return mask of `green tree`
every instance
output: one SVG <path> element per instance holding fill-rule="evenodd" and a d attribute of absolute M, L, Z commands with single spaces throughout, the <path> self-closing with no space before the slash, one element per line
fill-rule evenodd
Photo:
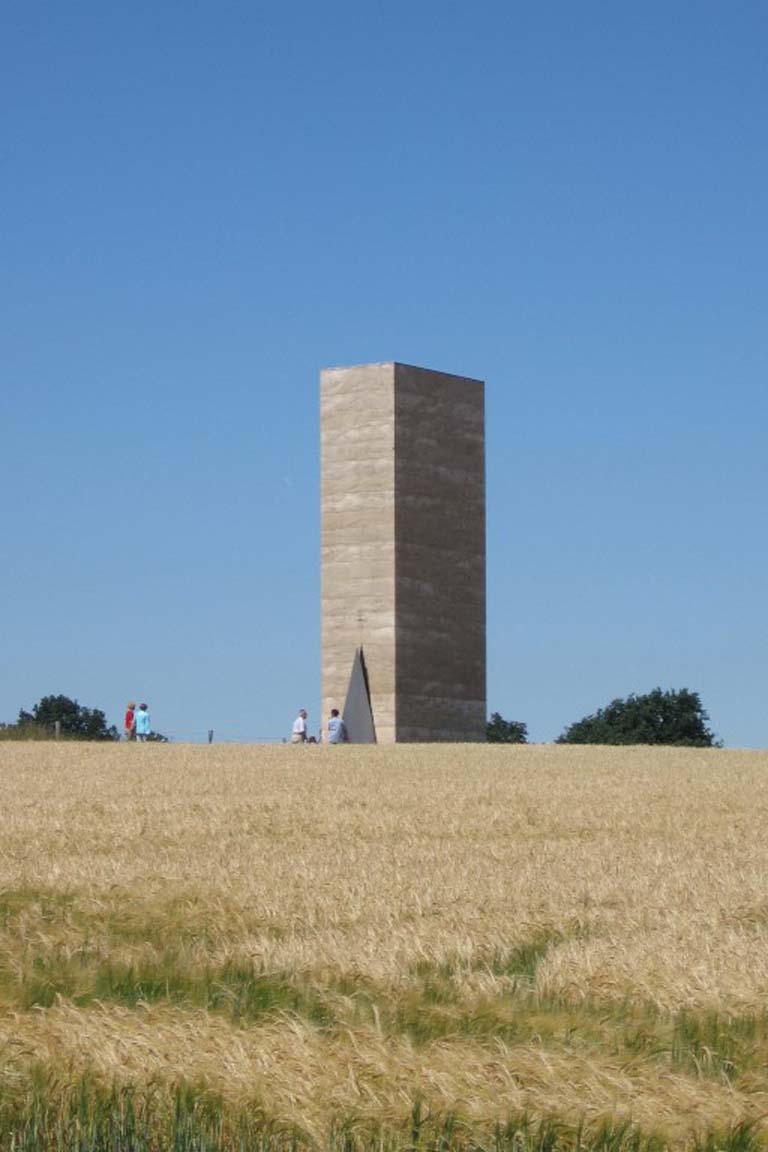
<path fill-rule="evenodd" d="M 20 709 L 17 726 L 18 729 L 36 729 L 52 734 L 58 721 L 63 736 L 73 739 L 86 740 L 111 741 L 119 739 L 115 726 L 107 726 L 105 713 L 98 709 L 92 709 L 79 705 L 77 701 L 62 695 L 51 695 L 42 698 L 29 712 Z"/>
<path fill-rule="evenodd" d="M 487 723 L 486 728 L 486 737 L 488 742 L 515 743 L 528 743 L 527 725 L 523 722 L 517 721 L 507 721 L 498 712 L 494 712 Z"/>
<path fill-rule="evenodd" d="M 699 694 L 686 689 L 665 691 L 658 688 L 645 695 L 632 694 L 625 699 L 617 698 L 604 708 L 570 725 L 558 738 L 556 743 L 627 745 L 670 745 L 700 747 L 718 747 L 722 746 L 708 726 L 709 715 L 704 711 Z"/>

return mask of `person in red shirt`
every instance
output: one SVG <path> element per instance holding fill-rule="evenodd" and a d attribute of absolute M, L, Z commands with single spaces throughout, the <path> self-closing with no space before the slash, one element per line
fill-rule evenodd
<path fill-rule="evenodd" d="M 129 702 L 127 706 L 124 722 L 124 729 L 125 739 L 130 741 L 135 740 L 136 736 L 135 713 L 135 702 Z"/>

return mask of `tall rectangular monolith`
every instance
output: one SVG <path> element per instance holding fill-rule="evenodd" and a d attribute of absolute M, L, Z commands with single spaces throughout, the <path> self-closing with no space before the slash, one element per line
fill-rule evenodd
<path fill-rule="evenodd" d="M 324 714 L 345 704 L 353 675 L 351 695 L 359 708 L 359 674 L 354 661 L 362 658 L 376 741 L 484 741 L 486 720 L 484 387 L 481 381 L 390 362 L 326 370 L 321 375 L 322 553 L 322 689 Z"/>

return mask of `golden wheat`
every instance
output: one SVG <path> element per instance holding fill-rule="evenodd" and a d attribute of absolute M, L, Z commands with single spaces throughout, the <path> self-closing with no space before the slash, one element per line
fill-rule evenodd
<path fill-rule="evenodd" d="M 526 747 L 267 748 L 52 744 L 0 745 L 3 831 L 0 841 L 0 1043 L 6 1085 L 21 1081 L 32 1068 L 135 1085 L 194 1083 L 319 1142 L 337 1121 L 399 1128 L 420 1099 L 432 1115 L 454 1114 L 478 1132 L 516 1112 L 594 1126 L 610 1118 L 683 1144 L 698 1132 L 751 1120 L 759 1130 L 768 1111 L 768 1029 L 761 1024 L 768 990 L 768 851 L 763 833 L 768 806 L 768 754 L 711 750 Z"/>

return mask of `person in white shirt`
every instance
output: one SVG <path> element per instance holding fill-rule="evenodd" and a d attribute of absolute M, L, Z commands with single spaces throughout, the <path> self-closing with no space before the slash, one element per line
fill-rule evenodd
<path fill-rule="evenodd" d="M 301 709 L 293 725 L 291 739 L 292 744 L 303 743 L 307 741 L 307 710 Z"/>

